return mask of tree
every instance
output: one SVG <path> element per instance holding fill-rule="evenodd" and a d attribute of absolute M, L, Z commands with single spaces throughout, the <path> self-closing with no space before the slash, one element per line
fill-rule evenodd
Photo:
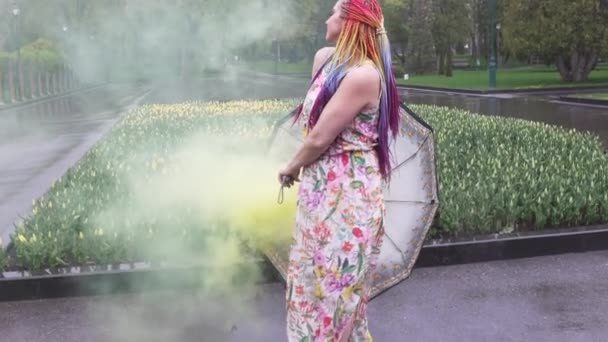
<path fill-rule="evenodd" d="M 433 36 L 431 29 L 434 18 L 431 5 L 427 0 L 415 0 L 410 3 L 408 23 L 409 21 L 411 36 L 409 40 L 410 43 L 407 50 L 407 69 L 414 73 L 424 73 L 431 72 L 436 69 L 436 57 Z"/>
<path fill-rule="evenodd" d="M 462 24 L 467 22 L 470 15 L 469 7 L 467 1 L 459 0 L 432 0 L 433 12 L 432 28 L 433 38 L 438 59 L 438 74 L 452 77 L 452 58 L 453 54 L 452 49 L 455 43 L 461 40 L 469 34 L 470 30 L 468 26 Z"/>
<path fill-rule="evenodd" d="M 385 0 L 380 2 L 383 7 L 385 19 L 385 27 L 390 37 L 392 50 L 402 65 L 406 65 L 406 55 L 411 35 L 412 26 L 410 13 L 412 0 Z"/>
<path fill-rule="evenodd" d="M 597 63 L 599 57 L 606 48 L 608 37 L 608 3 L 603 0 L 534 0 L 505 0 L 504 37 L 505 43 L 512 52 L 522 58 L 537 57 L 554 62 L 560 73 L 562 80 L 566 82 L 582 82 L 587 80 L 591 72 Z"/>

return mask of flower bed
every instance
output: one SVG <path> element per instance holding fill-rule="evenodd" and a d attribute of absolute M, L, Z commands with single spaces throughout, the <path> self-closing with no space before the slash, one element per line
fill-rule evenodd
<path fill-rule="evenodd" d="M 282 226 L 282 231 L 288 233 L 294 206 L 275 206 L 276 197 L 275 165 L 262 166 L 250 157 L 263 149 L 272 129 L 272 123 L 295 107 L 296 101 L 243 101 L 220 103 L 191 102 L 173 105 L 147 105 L 132 111 L 69 172 L 55 183 L 45 197 L 34 201 L 32 213 L 18 225 L 12 238 L 15 253 L 10 262 L 10 269 L 38 270 L 76 265 L 97 264 L 106 265 L 139 261 L 171 261 L 177 263 L 208 257 L 207 250 L 216 250 L 219 254 L 236 256 L 243 249 L 253 253 L 244 232 L 249 233 L 253 222 Z M 432 238 L 519 231 L 593 224 L 608 221 L 608 160 L 597 137 L 572 130 L 565 130 L 527 121 L 477 115 L 458 110 L 429 106 L 411 106 L 435 128 L 440 189 L 440 215 L 430 234 Z M 199 135 L 193 146 L 220 144 L 222 152 L 233 156 L 218 163 L 208 163 L 210 159 L 195 159 L 199 164 L 184 164 L 184 145 L 191 144 L 192 135 Z M 188 185 L 180 182 L 187 179 L 202 197 L 193 197 Z M 256 172 L 270 174 L 271 182 L 264 183 Z M 269 236 L 277 234 L 276 229 L 254 233 Z M 0 248 L 0 269 L 5 258 Z M 195 154 L 205 155 L 205 150 L 195 149 Z M 245 182 L 249 172 L 255 181 Z M 264 206 L 282 209 L 257 210 Z M 252 187 L 243 192 L 243 186 Z M 217 140 L 219 136 L 231 138 Z"/>
<path fill-rule="evenodd" d="M 460 110 L 429 106 L 412 106 L 435 128 L 436 134 L 438 173 L 440 181 L 440 214 L 437 227 L 431 232 L 431 236 L 442 237 L 536 230 L 608 223 L 608 159 L 597 136 L 572 129 L 568 130 L 541 123 L 509 118 L 484 116 Z"/>
<path fill-rule="evenodd" d="M 8 260 L 2 241 L 1 237 L 0 239 L 0 273 L 8 264 Z"/>
<path fill-rule="evenodd" d="M 202 198 L 206 208 L 196 207 L 198 199 L 186 197 L 183 193 L 171 195 L 170 200 L 163 196 L 163 191 L 175 192 L 184 191 L 188 184 L 172 184 L 170 180 L 185 177 L 200 189 L 217 189 L 218 173 L 208 172 L 215 179 L 204 180 L 183 169 L 183 162 L 196 163 L 197 172 L 205 173 L 207 169 L 203 164 L 209 160 L 183 155 L 187 153 L 198 153 L 197 141 L 189 142 L 189 137 L 196 136 L 200 139 L 218 140 L 217 135 L 231 136 L 230 140 L 220 141 L 222 152 L 232 154 L 232 158 L 226 158 L 221 162 L 233 162 L 239 152 L 247 162 L 246 155 L 262 149 L 271 132 L 272 124 L 296 105 L 292 102 L 264 101 L 244 102 L 204 103 L 194 102 L 172 105 L 154 105 L 142 106 L 131 112 L 71 170 L 54 184 L 45 197 L 34 201 L 31 215 L 17 225 L 12 240 L 14 244 L 16 260 L 12 260 L 12 265 L 35 271 L 45 268 L 56 268 L 74 265 L 127 263 L 138 261 L 164 261 L 185 262 L 202 257 L 200 252 L 219 244 L 224 248 L 238 249 L 244 246 L 234 246 L 233 232 L 225 224 L 235 225 L 260 212 L 250 213 L 249 217 L 234 217 L 224 211 L 210 207 L 210 198 Z M 276 201 L 276 183 L 273 172 L 270 201 Z M 228 187 L 224 190 L 233 192 L 230 201 L 245 201 L 234 194 L 239 190 Z M 227 170 L 225 174 L 233 179 L 239 177 L 238 170 Z M 204 155 L 212 143 L 202 143 L 199 154 Z M 213 209 L 213 220 L 201 216 Z M 195 146 L 184 152 L 185 145 Z M 185 205 L 176 205 L 176 201 L 184 201 Z M 182 153 L 181 158 L 176 157 L 175 153 Z M 149 198 L 161 204 L 150 203 Z"/>

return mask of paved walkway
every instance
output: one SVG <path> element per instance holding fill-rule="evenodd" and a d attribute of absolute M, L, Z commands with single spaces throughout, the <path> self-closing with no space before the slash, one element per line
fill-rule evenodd
<path fill-rule="evenodd" d="M 111 85 L 32 104 L 28 104 L 0 111 L 0 235 L 6 244 L 9 240 L 9 235 L 13 230 L 13 224 L 21 217 L 27 216 L 31 209 L 32 200 L 46 193 L 54 180 L 60 177 L 82 157 L 113 125 L 123 112 L 136 103 L 145 92 L 145 88 L 128 85 Z"/>
<path fill-rule="evenodd" d="M 372 301 L 369 310 L 371 328 L 376 341 L 464 341 L 605 342 L 608 330 L 608 251 L 444 267 L 415 269 L 410 278 Z M 256 287 L 250 300 L 190 293 L 172 293 L 0 303 L 0 341 L 58 342 L 80 341 L 284 341 L 285 316 L 283 290 L 278 283 Z"/>

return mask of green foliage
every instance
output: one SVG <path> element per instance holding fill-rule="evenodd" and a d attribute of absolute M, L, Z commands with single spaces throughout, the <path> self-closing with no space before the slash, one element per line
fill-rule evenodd
<path fill-rule="evenodd" d="M 438 73 L 447 76 L 452 76 L 452 49 L 455 44 L 466 36 L 470 31 L 469 25 L 463 25 L 463 19 L 470 17 L 469 9 L 466 2 L 461 0 L 433 0 L 432 3 L 433 16 L 431 28 L 439 61 L 439 66 Z"/>
<path fill-rule="evenodd" d="M 411 39 L 415 38 L 412 33 L 412 30 L 416 28 L 411 22 L 411 18 L 417 16 L 412 13 L 411 12 L 413 0 L 385 0 L 380 2 L 382 3 L 385 19 L 385 26 L 390 38 L 392 47 L 402 60 L 401 59 L 402 64 L 404 61 L 406 51 Z"/>
<path fill-rule="evenodd" d="M 606 50 L 608 39 L 608 6 L 603 0 L 541 0 L 537 1 L 519 0 L 505 1 L 505 15 L 503 28 L 504 40 L 508 48 L 520 58 L 538 57 L 545 61 L 557 63 L 564 81 L 585 81 L 589 73 L 594 67 L 598 57 Z"/>
<path fill-rule="evenodd" d="M 405 59 L 405 63 L 407 70 L 410 74 L 422 74 L 436 71 L 436 60 L 435 47 L 433 43 L 433 34 L 431 29 L 433 17 L 431 5 L 428 1 L 415 0 L 410 8 L 408 20 L 406 20 L 409 24 L 409 29 L 411 36 L 407 51 L 407 56 Z"/>
<path fill-rule="evenodd" d="M 453 236 L 533 230 L 539 230 L 551 227 L 565 227 L 596 224 L 608 221 L 608 157 L 604 154 L 602 144 L 597 136 L 572 130 L 567 130 L 541 123 L 509 118 L 482 116 L 459 110 L 429 106 L 413 106 L 436 130 L 437 155 L 440 187 L 440 211 L 439 226 L 433 229 L 433 236 Z"/>
<path fill-rule="evenodd" d="M 52 42 L 46 39 L 39 39 L 21 48 L 22 58 L 25 63 L 29 63 L 35 65 L 45 71 L 54 71 L 62 64 L 63 59 L 59 52 Z"/>
<path fill-rule="evenodd" d="M 7 253 L 6 252 L 2 243 L 1 238 L 0 240 L 0 273 L 7 267 L 8 263 Z"/>
<path fill-rule="evenodd" d="M 23 63 L 25 63 L 36 66 L 41 71 L 47 71 L 51 72 L 56 71 L 58 67 L 62 64 L 63 59 L 56 48 L 51 41 L 44 39 L 39 39 L 21 48 L 21 58 Z M 9 62 L 15 65 L 17 62 L 17 51 L 9 52 L 0 52 L 0 72 L 7 72 L 9 66 Z"/>

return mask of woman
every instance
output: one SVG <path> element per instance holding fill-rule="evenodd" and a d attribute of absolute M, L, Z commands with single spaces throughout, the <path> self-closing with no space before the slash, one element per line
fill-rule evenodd
<path fill-rule="evenodd" d="M 313 81 L 296 118 L 304 123 L 307 134 L 304 142 L 293 158 L 279 173 L 279 182 L 289 187 L 296 181 L 300 182 L 293 244 L 291 248 L 287 284 L 287 329 L 289 341 L 372 341 L 367 325 L 366 304 L 371 283 L 370 274 L 381 243 L 384 210 L 383 189 L 384 183 L 389 177 L 391 168 L 388 151 L 389 129 L 393 135 L 398 131 L 399 115 L 399 101 L 391 68 L 390 47 L 383 25 L 383 14 L 377 0 L 340 0 L 335 5 L 327 22 L 327 41 L 337 44 L 335 48 L 323 48 L 316 54 L 313 67 Z"/>

